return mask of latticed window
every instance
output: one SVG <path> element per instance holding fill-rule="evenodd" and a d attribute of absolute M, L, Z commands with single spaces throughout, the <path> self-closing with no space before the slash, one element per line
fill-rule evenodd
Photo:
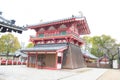
<path fill-rule="evenodd" d="M 59 55 L 58 57 L 58 63 L 63 63 L 61 61 L 61 57 Z"/>
<path fill-rule="evenodd" d="M 62 35 L 66 35 L 66 31 L 61 31 L 60 34 Z"/>
<path fill-rule="evenodd" d="M 39 37 L 44 37 L 44 34 L 39 34 Z"/>

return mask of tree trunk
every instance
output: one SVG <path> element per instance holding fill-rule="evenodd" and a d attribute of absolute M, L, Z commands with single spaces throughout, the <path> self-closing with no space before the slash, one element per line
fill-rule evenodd
<path fill-rule="evenodd" d="M 109 61 L 110 67 L 111 69 L 113 65 L 112 66 L 113 62 L 111 58 Z"/>
<path fill-rule="evenodd" d="M 113 68 L 113 63 L 114 57 L 113 55 L 109 61 L 110 61 L 110 67 Z"/>
<path fill-rule="evenodd" d="M 9 51 L 7 51 L 6 56 L 6 57 L 8 61 Z"/>

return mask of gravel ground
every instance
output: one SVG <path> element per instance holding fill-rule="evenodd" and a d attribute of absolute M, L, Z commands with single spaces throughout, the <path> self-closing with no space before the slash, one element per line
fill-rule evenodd
<path fill-rule="evenodd" d="M 34 68 L 28 68 L 25 66 L 0 66 L 0 80 L 95 80 L 99 77 L 105 72 L 108 70 L 106 69 L 90 68 L 82 68 L 70 70 L 69 69 L 55 70 L 38 69 Z"/>

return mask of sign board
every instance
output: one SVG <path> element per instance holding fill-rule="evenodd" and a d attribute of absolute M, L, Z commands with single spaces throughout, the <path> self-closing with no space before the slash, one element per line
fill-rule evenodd
<path fill-rule="evenodd" d="M 118 61 L 117 60 L 113 60 L 113 68 L 118 68 Z"/>

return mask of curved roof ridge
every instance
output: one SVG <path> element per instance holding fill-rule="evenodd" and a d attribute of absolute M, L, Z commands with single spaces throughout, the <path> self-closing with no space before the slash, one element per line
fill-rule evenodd
<path fill-rule="evenodd" d="M 73 16 L 71 17 L 63 18 L 55 20 L 44 22 L 39 23 L 34 25 L 28 25 L 28 27 L 31 26 L 29 27 L 34 26 L 41 25 L 53 23 L 63 21 L 73 19 L 74 20 L 82 18 L 86 18 L 85 17 L 77 16 Z"/>

